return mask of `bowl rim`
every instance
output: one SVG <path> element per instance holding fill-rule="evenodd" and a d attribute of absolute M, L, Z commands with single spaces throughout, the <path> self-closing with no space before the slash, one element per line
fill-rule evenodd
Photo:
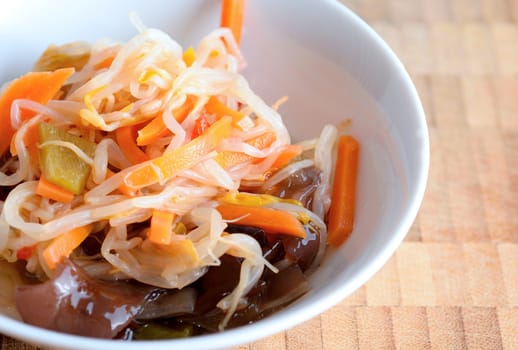
<path fill-rule="evenodd" d="M 430 156 L 429 132 L 423 107 L 416 88 L 403 64 L 386 42 L 362 19 L 345 5 L 337 0 L 323 0 L 321 4 L 334 7 L 334 11 L 339 12 L 367 35 L 381 50 L 394 68 L 399 77 L 403 79 L 403 84 L 410 99 L 407 101 L 413 105 L 422 133 L 421 167 L 418 169 L 415 190 L 411 192 L 406 210 L 395 232 L 384 246 L 376 253 L 374 258 L 362 267 L 357 274 L 346 283 L 329 292 L 326 297 L 319 300 L 304 308 L 296 309 L 285 315 L 281 311 L 255 323 L 218 333 L 197 336 L 183 339 L 155 340 L 131 342 L 109 339 L 102 339 L 72 335 L 44 329 L 27 324 L 0 314 L 0 333 L 40 346 L 53 346 L 77 349 L 91 349 L 96 347 L 108 350 L 120 350 L 122 346 L 129 350 L 152 346 L 154 350 L 163 349 L 195 349 L 206 348 L 209 344 L 211 349 L 215 349 L 229 347 L 251 342 L 286 330 L 317 316 L 340 302 L 368 281 L 392 256 L 407 234 L 417 215 L 425 193 L 429 170 Z"/>

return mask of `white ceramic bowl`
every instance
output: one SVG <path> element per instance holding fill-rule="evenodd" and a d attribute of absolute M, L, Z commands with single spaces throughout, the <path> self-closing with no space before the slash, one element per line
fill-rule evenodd
<path fill-rule="evenodd" d="M 321 267 L 312 277 L 313 289 L 304 298 L 274 315 L 254 324 L 221 333 L 180 340 L 124 343 L 119 341 L 102 340 L 66 335 L 33 327 L 0 315 L 0 332 L 39 346 L 81 349 L 217 349 L 249 342 L 284 330 L 311 318 L 340 302 L 367 281 L 391 256 L 406 234 L 415 218 L 424 193 L 429 163 L 429 143 L 425 117 L 416 91 L 403 66 L 392 51 L 372 29 L 337 1 L 289 0 L 249 0 L 247 4 L 242 48 L 249 65 L 245 73 L 253 89 L 270 104 L 284 94 L 291 98 L 280 110 L 295 140 L 317 136 L 324 123 L 337 123 L 346 118 L 353 118 L 352 132 L 362 144 L 359 179 L 357 215 L 354 233 L 340 249 L 328 253 Z M 139 2 L 91 0 L 83 1 L 4 1 L 0 15 L 0 81 L 11 79 L 29 70 L 33 62 L 49 43 L 62 43 L 78 40 L 95 40 L 106 37 L 125 41 L 136 33 L 127 17 L 130 10 L 136 10 L 146 25 L 166 30 L 185 47 L 194 43 L 219 24 L 219 1 L 209 0 L 182 1 L 148 0 Z"/>

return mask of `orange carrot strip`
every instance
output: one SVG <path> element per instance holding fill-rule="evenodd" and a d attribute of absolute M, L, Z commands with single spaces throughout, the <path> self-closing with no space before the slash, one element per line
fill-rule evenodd
<path fill-rule="evenodd" d="M 148 233 L 148 239 L 152 242 L 158 244 L 169 244 L 171 241 L 171 237 L 173 222 L 175 218 L 175 214 L 169 212 L 158 210 L 154 210 L 152 216 L 150 225 L 150 229 Z"/>
<path fill-rule="evenodd" d="M 74 68 L 59 69 L 53 72 L 31 72 L 11 82 L 0 97 L 0 124 L 2 127 L 2 135 L 0 138 L 0 155 L 4 153 L 9 147 L 13 136 L 15 132 L 11 124 L 11 105 L 15 99 L 28 99 L 43 104 L 45 104 L 56 95 L 65 82 L 74 72 Z M 20 120 L 25 121 L 35 114 L 28 111 L 22 111 Z"/>
<path fill-rule="evenodd" d="M 240 152 L 227 151 L 223 151 L 218 153 L 215 159 L 216 161 L 222 168 L 227 169 L 231 167 L 245 162 L 251 161 L 255 158 L 247 154 Z"/>
<path fill-rule="evenodd" d="M 206 132 L 188 143 L 151 161 L 129 173 L 125 179 L 125 183 L 132 188 L 140 188 L 154 184 L 160 181 L 166 181 L 181 171 L 189 168 L 193 166 L 216 147 L 220 142 L 230 134 L 231 128 L 231 117 L 224 117 L 211 125 Z"/>
<path fill-rule="evenodd" d="M 223 103 L 219 101 L 216 97 L 212 96 L 208 101 L 205 106 L 205 110 L 210 114 L 215 114 L 217 119 L 219 119 L 224 116 L 228 116 L 232 117 L 234 124 L 237 124 L 241 119 L 245 117 L 245 114 L 230 108 Z"/>
<path fill-rule="evenodd" d="M 261 228 L 267 233 L 276 234 L 285 234 L 303 238 L 306 238 L 306 232 L 303 225 L 298 219 L 288 212 L 270 208 L 243 206 L 228 204 L 221 204 L 216 208 L 225 220 L 235 220 L 234 223 L 242 225 L 253 226 Z"/>
<path fill-rule="evenodd" d="M 153 143 L 159 139 L 166 136 L 171 135 L 171 133 L 164 123 L 161 114 L 153 119 L 145 126 L 137 132 L 137 142 L 136 140 L 138 146 L 145 146 Z"/>
<path fill-rule="evenodd" d="M 92 225 L 89 225 L 81 227 L 72 230 L 53 239 L 51 243 L 44 249 L 43 256 L 48 267 L 53 270 L 64 258 L 69 256 L 72 251 L 79 246 L 90 233 L 92 230 Z"/>
<path fill-rule="evenodd" d="M 137 145 L 142 146 L 148 145 L 153 143 L 159 139 L 166 136 L 171 135 L 171 133 L 163 121 L 163 117 L 160 115 L 156 117 L 144 127 L 138 131 L 137 141 Z M 187 98 L 186 102 L 181 106 L 173 111 L 173 115 L 176 120 L 180 123 L 184 121 L 187 116 L 194 106 L 194 102 L 192 98 Z"/>
<path fill-rule="evenodd" d="M 284 150 L 280 153 L 278 157 L 273 164 L 272 167 L 276 169 L 281 168 L 285 166 L 295 157 L 301 154 L 302 153 L 302 149 L 300 146 L 291 144 L 285 146 Z"/>
<path fill-rule="evenodd" d="M 210 128 L 210 124 L 205 115 L 201 115 L 195 122 L 191 135 L 191 139 L 193 139 L 204 133 L 206 129 Z"/>
<path fill-rule="evenodd" d="M 227 151 L 219 152 L 215 159 L 224 169 L 249 161 L 255 162 L 261 160 L 241 152 Z M 276 138 L 275 133 L 271 132 L 267 132 L 245 142 L 250 145 L 260 150 L 270 146 L 274 142 Z"/>
<path fill-rule="evenodd" d="M 359 143 L 351 136 L 341 136 L 338 143 L 338 150 L 331 201 L 328 216 L 328 243 L 334 246 L 338 246 L 344 242 L 352 232 L 354 225 L 355 205 L 356 185 L 358 169 L 359 149 Z"/>
<path fill-rule="evenodd" d="M 42 176 L 41 176 L 38 183 L 36 190 L 36 194 L 40 195 L 40 196 L 64 203 L 69 203 L 73 201 L 74 195 L 72 192 L 57 185 L 48 181 Z"/>
<path fill-rule="evenodd" d="M 252 145 L 251 146 L 261 150 L 268 147 L 272 145 L 272 143 L 276 140 L 276 136 L 277 137 L 275 133 L 269 131 L 247 141 L 245 142 L 250 145 Z"/>
<path fill-rule="evenodd" d="M 161 114 L 153 119 L 145 126 L 137 132 L 137 146 L 145 146 L 153 143 L 159 139 L 166 136 L 171 135 L 171 133 L 164 123 Z"/>
<path fill-rule="evenodd" d="M 137 145 L 136 141 L 137 135 L 137 131 L 136 126 L 132 125 L 130 126 L 120 127 L 116 129 L 115 133 L 116 139 L 122 151 L 128 159 L 134 164 L 138 164 L 146 161 L 150 159 L 148 155 L 143 152 Z"/>
<path fill-rule="evenodd" d="M 242 29 L 243 23 L 245 0 L 223 0 L 222 2 L 221 17 L 220 26 L 230 28 L 238 44 L 240 43 Z"/>

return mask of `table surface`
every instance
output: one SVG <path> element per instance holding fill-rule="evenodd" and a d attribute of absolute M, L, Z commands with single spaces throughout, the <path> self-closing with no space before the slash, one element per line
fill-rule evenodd
<path fill-rule="evenodd" d="M 405 64 L 420 94 L 428 120 L 431 142 L 431 164 L 427 191 L 419 215 L 403 243 L 386 265 L 364 286 L 341 303 L 323 314 L 290 330 L 232 350 L 377 349 L 518 349 L 518 0 L 341 0 L 365 20 L 389 43 Z M 0 335 L 0 350 L 29 349 L 33 347 Z"/>

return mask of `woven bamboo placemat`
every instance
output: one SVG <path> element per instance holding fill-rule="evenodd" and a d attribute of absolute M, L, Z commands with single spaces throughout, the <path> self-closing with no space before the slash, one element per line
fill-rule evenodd
<path fill-rule="evenodd" d="M 341 0 L 371 25 L 394 49 L 408 69 L 420 93 L 429 123 L 431 143 L 431 166 L 427 193 L 418 217 L 404 242 L 385 266 L 364 286 L 340 304 L 319 316 L 290 330 L 232 350 L 407 349 L 518 349 L 518 0 Z M 30 346 L 0 335 L 0 350 L 35 349 Z"/>

